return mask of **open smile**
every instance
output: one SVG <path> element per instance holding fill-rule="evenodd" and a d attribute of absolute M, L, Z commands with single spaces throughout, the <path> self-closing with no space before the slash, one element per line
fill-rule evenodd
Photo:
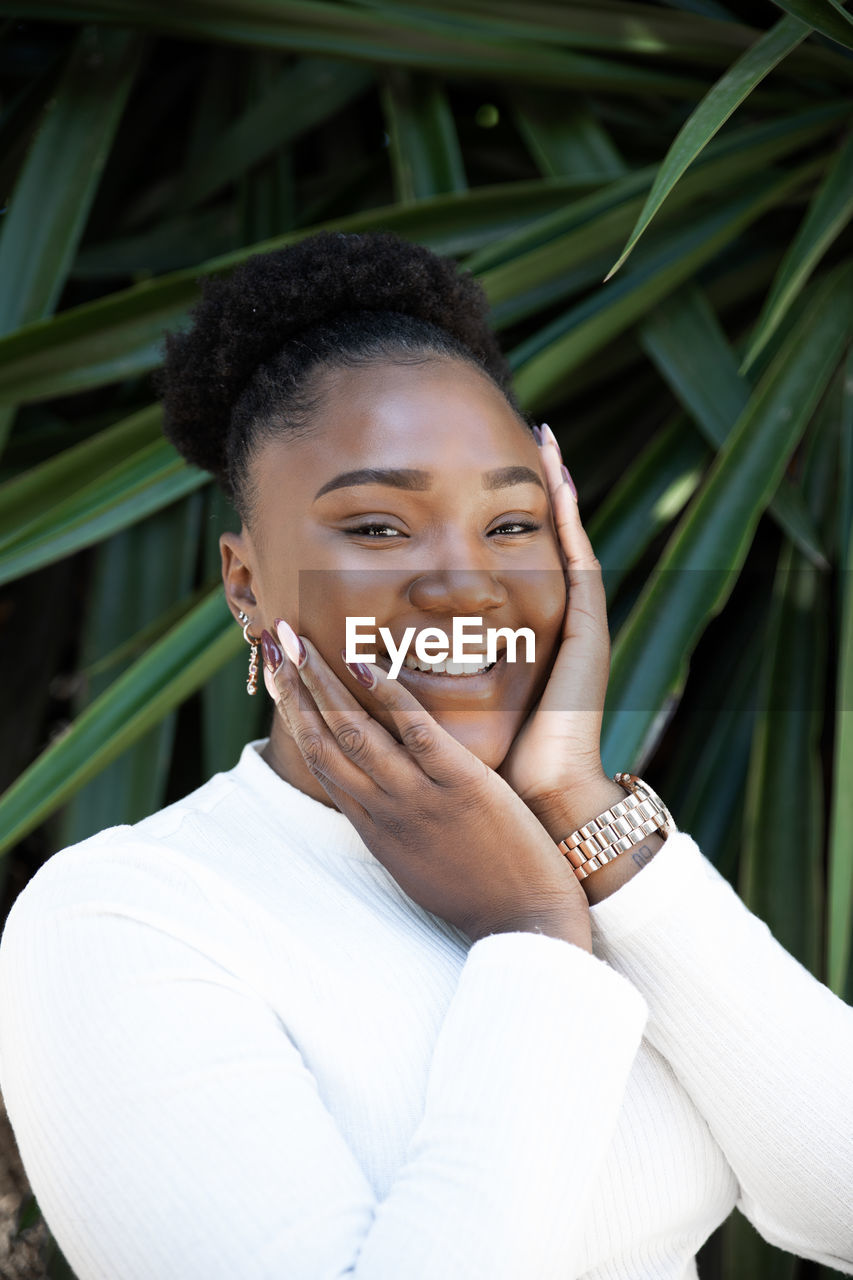
<path fill-rule="evenodd" d="M 402 665 L 397 678 L 401 684 L 416 694 L 423 693 L 437 694 L 442 697 L 467 699 L 472 698 L 490 698 L 506 674 L 506 651 L 502 650 L 495 662 L 481 671 L 456 674 L 449 674 L 445 672 L 423 671 Z M 376 656 L 376 664 L 386 673 L 390 672 L 391 661 L 387 654 L 380 651 Z"/>

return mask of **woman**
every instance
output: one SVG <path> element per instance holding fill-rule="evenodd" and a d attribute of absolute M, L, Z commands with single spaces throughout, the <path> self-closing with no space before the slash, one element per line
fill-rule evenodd
<path fill-rule="evenodd" d="M 598 747 L 610 652 L 602 579 L 552 433 L 529 428 L 518 411 L 478 286 L 450 263 L 393 237 L 321 235 L 208 283 L 189 333 L 169 335 L 161 383 L 168 435 L 188 460 L 213 472 L 237 505 L 243 528 L 220 538 L 226 599 L 250 644 L 263 643 L 264 683 L 276 706 L 269 739 L 247 744 L 236 767 L 137 825 L 113 828 L 51 857 L 14 903 L 0 946 L 0 1083 L 37 1201 L 74 1271 L 84 1280 L 205 1277 L 441 1279 L 696 1277 L 695 1251 L 736 1205 L 773 1244 L 853 1274 L 853 1012 L 790 956 L 653 798 L 619 854 L 599 867 L 575 832 L 620 801 L 639 813 L 634 781 L 607 778 Z M 463 617 L 499 634 L 493 663 L 473 649 L 475 671 L 415 659 L 391 676 L 406 635 L 449 630 Z M 343 653 L 352 621 L 378 637 L 371 662 Z M 510 657 L 509 632 L 533 631 L 534 655 Z"/>

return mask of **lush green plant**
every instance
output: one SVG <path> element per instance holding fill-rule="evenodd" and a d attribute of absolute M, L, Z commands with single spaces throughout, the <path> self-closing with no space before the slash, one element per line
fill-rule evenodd
<path fill-rule="evenodd" d="M 134 821 L 236 759 L 243 742 L 265 732 L 265 700 L 245 697 L 246 648 L 218 587 L 217 533 L 235 518 L 204 474 L 187 468 L 163 438 L 148 374 L 158 363 L 163 329 L 184 322 L 201 278 L 323 227 L 392 230 L 457 257 L 485 286 L 526 407 L 552 423 L 578 483 L 582 513 L 606 574 L 614 653 L 603 740 L 604 765 L 644 771 L 703 849 L 791 952 L 847 1000 L 853 999 L 853 367 L 849 349 L 853 311 L 852 17 L 834 0 L 783 0 L 759 16 L 742 0 L 514 4 L 506 0 L 187 0 L 171 7 L 134 0 L 0 2 L 0 190 L 9 195 L 0 227 L 0 581 L 19 636 L 30 637 L 28 582 L 48 611 L 53 590 L 79 604 L 70 618 L 49 616 L 53 666 L 20 692 L 4 735 L 19 742 L 21 722 L 34 723 L 32 760 L 0 799 L 0 851 L 48 821 L 46 847 L 54 849 L 113 823 Z M 735 1215 L 703 1250 L 703 1277 L 814 1276 L 819 1269 L 770 1249 Z M 71 722 L 47 743 L 47 681 L 71 661 Z"/>

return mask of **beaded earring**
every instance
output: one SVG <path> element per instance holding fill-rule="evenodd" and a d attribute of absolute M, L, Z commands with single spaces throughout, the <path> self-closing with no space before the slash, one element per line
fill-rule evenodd
<path fill-rule="evenodd" d="M 239 619 L 243 627 L 243 637 L 251 647 L 247 684 L 246 688 L 249 695 L 254 695 L 257 691 L 259 665 L 258 660 L 258 648 L 259 640 L 250 634 L 248 629 L 251 621 L 243 611 L 239 610 Z"/>

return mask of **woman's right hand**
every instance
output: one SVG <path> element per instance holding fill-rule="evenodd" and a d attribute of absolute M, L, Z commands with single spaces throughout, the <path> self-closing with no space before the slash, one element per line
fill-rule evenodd
<path fill-rule="evenodd" d="M 264 631 L 265 683 L 289 734 L 298 747 L 307 766 L 376 857 L 413 901 L 461 929 L 473 942 L 490 933 L 513 931 L 540 932 L 564 939 L 592 951 L 588 901 L 573 871 L 537 818 L 504 780 L 441 727 L 411 692 L 376 666 L 369 667 L 376 681 L 369 693 L 387 712 L 400 735 L 400 743 L 351 695 L 309 640 L 300 636 L 305 657 L 297 669 L 268 633 Z"/>

